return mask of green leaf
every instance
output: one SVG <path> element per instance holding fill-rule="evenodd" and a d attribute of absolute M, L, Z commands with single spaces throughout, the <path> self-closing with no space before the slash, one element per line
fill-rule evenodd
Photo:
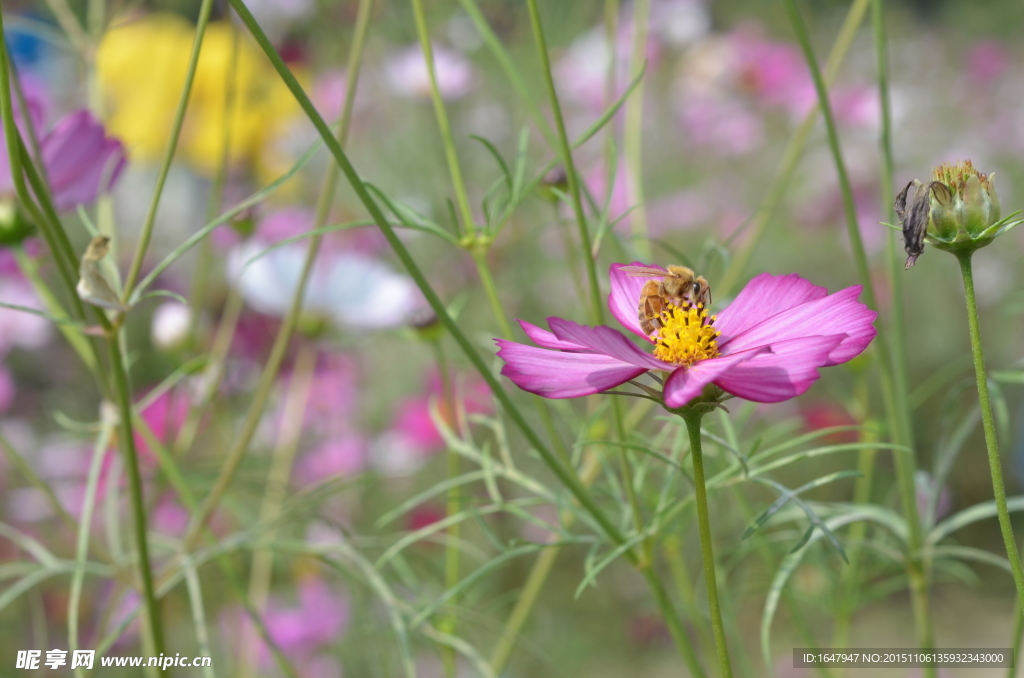
<path fill-rule="evenodd" d="M 322 140 L 317 140 L 303 154 L 289 170 L 270 184 L 253 194 L 231 209 L 207 224 L 175 249 L 166 257 L 135 287 L 128 305 L 133 306 L 145 289 L 161 274 L 184 254 L 211 233 L 219 226 L 227 222 L 253 205 L 261 202 L 288 181 L 306 165 L 310 162 L 322 144 Z"/>
<path fill-rule="evenodd" d="M 928 534 L 926 540 L 926 544 L 936 544 L 944 538 L 970 524 L 997 516 L 998 511 L 994 500 L 974 505 L 958 512 L 936 525 Z M 1009 512 L 1024 511 L 1024 496 L 1015 496 L 1007 499 L 1007 507 Z"/>
<path fill-rule="evenodd" d="M 750 537 L 758 529 L 762 526 L 776 513 L 803 492 L 819 487 L 841 479 L 852 477 L 864 477 L 859 471 L 846 470 L 827 475 L 814 480 L 796 489 L 791 490 L 782 485 L 766 479 L 753 479 L 757 481 L 770 486 L 780 492 L 780 497 L 771 505 L 754 518 L 741 537 L 741 541 Z"/>

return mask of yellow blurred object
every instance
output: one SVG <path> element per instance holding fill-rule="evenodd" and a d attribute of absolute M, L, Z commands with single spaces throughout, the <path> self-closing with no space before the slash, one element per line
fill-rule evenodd
<path fill-rule="evenodd" d="M 230 164 L 251 167 L 261 179 L 278 175 L 291 164 L 276 143 L 297 119 L 301 110 L 268 61 L 248 34 L 227 22 L 210 22 L 206 31 L 179 146 L 179 156 L 204 175 L 212 175 L 222 156 L 226 124 L 230 124 Z M 97 54 L 97 67 L 101 86 L 109 106 L 108 129 L 123 139 L 135 162 L 156 161 L 164 153 L 181 89 L 183 85 L 195 31 L 193 24 L 174 14 L 154 13 L 117 25 L 105 35 Z M 234 102 L 229 120 L 226 111 L 230 68 L 237 45 L 234 78 Z M 305 85 L 309 75 L 300 69 L 293 69 L 299 81 Z"/>

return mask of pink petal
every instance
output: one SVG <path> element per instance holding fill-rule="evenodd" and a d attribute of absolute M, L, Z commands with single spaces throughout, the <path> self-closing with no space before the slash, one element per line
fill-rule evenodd
<path fill-rule="evenodd" d="M 517 319 L 517 321 L 527 335 L 534 343 L 543 348 L 582 352 L 591 352 L 591 350 L 582 345 L 571 342 L 559 340 L 554 334 L 530 323 Z"/>
<path fill-rule="evenodd" d="M 664 388 L 664 398 L 667 406 L 673 408 L 682 407 L 696 397 L 700 395 L 706 385 L 715 381 L 723 374 L 741 363 L 752 359 L 764 352 L 770 352 L 769 347 L 761 347 L 750 350 L 701 361 L 687 368 L 676 369 L 667 379 Z"/>
<path fill-rule="evenodd" d="M 613 315 L 626 329 L 649 342 L 654 343 L 641 329 L 638 318 L 638 309 L 641 291 L 646 281 L 654 278 L 632 277 L 619 270 L 622 266 L 650 266 L 641 262 L 633 262 L 629 264 L 623 264 L 615 263 L 610 266 L 610 273 L 611 291 L 608 298 L 609 307 Z"/>
<path fill-rule="evenodd" d="M 77 176 L 59 189 L 54 189 L 57 209 L 61 211 L 69 210 L 80 204 L 91 203 L 100 194 L 108 191 L 113 187 L 127 163 L 123 147 L 119 141 L 108 139 L 104 142 L 102 151 L 97 155 L 93 167 Z"/>
<path fill-rule="evenodd" d="M 582 345 L 603 354 L 643 369 L 662 370 L 673 369 L 672 365 L 658 359 L 641 349 L 619 332 L 607 326 L 589 327 L 556 317 L 548 318 L 548 322 L 556 337 L 560 340 Z"/>
<path fill-rule="evenodd" d="M 828 293 L 826 288 L 817 286 L 795 274 L 780 276 L 763 273 L 752 279 L 741 291 L 729 306 L 717 314 L 715 328 L 722 332 L 723 337 L 734 337 L 763 321 L 781 312 L 808 301 L 825 297 Z"/>
<path fill-rule="evenodd" d="M 738 335 L 719 342 L 722 353 L 730 353 L 762 345 L 774 345 L 778 342 L 806 337 L 846 334 L 841 343 L 835 347 L 824 366 L 842 363 L 861 353 L 875 336 L 876 331 L 872 324 L 878 314 L 856 300 L 861 290 L 859 285 L 838 291 L 834 294 L 800 304 L 764 320 L 755 326 L 751 326 Z"/>
<path fill-rule="evenodd" d="M 830 353 L 844 340 L 845 335 L 825 336 L 807 337 L 772 343 L 769 351 L 736 365 L 726 373 L 715 379 L 715 383 L 724 390 L 739 397 L 756 402 L 780 402 L 804 393 L 819 376 L 817 368 L 831 364 L 829 360 Z"/>
<path fill-rule="evenodd" d="M 118 140 L 106 137 L 104 128 L 88 111 L 80 110 L 63 117 L 55 127 L 41 142 L 41 152 L 58 209 L 63 210 L 69 209 L 80 203 L 91 202 L 101 192 L 110 188 L 118 177 L 126 161 L 123 145 Z"/>
<path fill-rule="evenodd" d="M 549 398 L 571 398 L 599 393 L 619 385 L 644 373 L 648 369 L 638 367 L 609 356 L 589 353 L 568 353 L 532 347 L 505 340 L 495 340 L 500 348 L 497 355 L 507 362 L 501 373 L 523 390 Z"/>

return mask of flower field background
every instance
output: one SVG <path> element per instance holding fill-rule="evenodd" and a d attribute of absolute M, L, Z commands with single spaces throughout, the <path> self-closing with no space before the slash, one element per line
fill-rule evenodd
<path fill-rule="evenodd" d="M 1024 203 L 1024 54 L 1019 45 L 1024 5 L 1010 1 L 423 0 L 51 0 L 3 3 L 0 83 L 0 615 L 0 673 L 14 672 L 18 650 L 95 649 L 98 655 L 210 655 L 212 667 L 169 669 L 169 675 L 334 677 L 925 676 L 1017 675 L 1009 668 L 792 669 L 793 648 L 1020 648 L 1024 591 L 1015 514 L 1024 509 L 1024 230 L 1011 230 Z M 683 292 L 665 293 L 669 265 L 692 269 Z"/>

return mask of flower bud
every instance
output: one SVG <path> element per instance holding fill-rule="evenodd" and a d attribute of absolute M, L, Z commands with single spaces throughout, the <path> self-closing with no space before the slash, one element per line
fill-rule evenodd
<path fill-rule="evenodd" d="M 28 221 L 13 200 L 2 200 L 0 204 L 0 246 L 12 246 L 20 243 L 33 234 L 34 229 L 32 224 Z"/>
<path fill-rule="evenodd" d="M 908 257 L 905 268 L 910 268 L 924 249 L 925 242 L 941 249 L 955 253 L 966 253 L 988 245 L 1000 233 L 1017 224 L 1008 225 L 1008 220 L 1000 220 L 1001 214 L 999 201 L 993 182 L 994 174 L 986 176 L 975 169 L 970 160 L 943 164 L 933 170 L 933 180 L 926 185 L 916 180 L 909 183 L 897 197 L 894 207 L 900 221 Z"/>

